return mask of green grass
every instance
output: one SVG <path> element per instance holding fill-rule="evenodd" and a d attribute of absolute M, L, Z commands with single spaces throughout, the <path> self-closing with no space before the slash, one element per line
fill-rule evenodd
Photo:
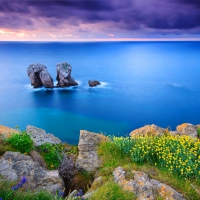
<path fill-rule="evenodd" d="M 102 165 L 99 172 L 99 176 L 103 176 L 108 182 L 112 177 L 113 180 L 113 176 L 112 173 L 115 169 L 116 167 L 121 166 L 127 171 L 133 170 L 142 171 L 146 173 L 152 178 L 156 179 L 164 183 L 169 185 L 174 188 L 177 192 L 179 192 L 184 195 L 184 197 L 189 199 L 192 200 L 197 200 L 199 199 L 199 195 L 197 191 L 190 185 L 192 184 L 199 192 L 200 190 L 200 180 L 198 179 L 187 179 L 168 171 L 168 170 L 162 167 L 153 165 L 153 164 L 146 162 L 142 162 L 138 163 L 133 161 L 130 156 L 130 154 L 127 154 L 123 152 L 121 148 L 112 141 L 106 141 L 108 142 L 101 143 L 101 144 L 98 149 L 98 153 L 102 161 Z M 126 175 L 130 177 L 126 177 L 131 179 L 131 174 Z"/>
<path fill-rule="evenodd" d="M 126 191 L 128 192 L 123 191 L 120 186 L 112 181 L 109 181 L 107 182 L 99 188 L 97 190 L 92 196 L 92 197 L 88 199 L 93 200 L 131 200 L 136 199 L 136 198 L 133 193 Z"/>
<path fill-rule="evenodd" d="M 22 188 L 18 190 L 14 192 L 16 193 L 12 193 L 12 187 L 18 183 L 15 181 L 12 182 L 4 181 L 0 178 L 0 198 L 3 198 L 3 200 L 53 200 L 54 198 L 51 194 L 46 191 L 42 191 L 36 194 L 31 191 L 27 191 L 23 188 Z"/>

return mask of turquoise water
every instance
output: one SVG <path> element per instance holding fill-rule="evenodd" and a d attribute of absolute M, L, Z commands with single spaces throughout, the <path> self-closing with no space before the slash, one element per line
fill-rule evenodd
<path fill-rule="evenodd" d="M 49 132 L 70 143 L 77 143 L 80 130 L 85 129 L 90 131 L 101 132 L 112 135 L 127 135 L 134 129 L 152 123 L 162 127 L 171 127 L 173 130 L 179 124 L 186 122 L 196 124 L 200 123 L 200 83 L 199 79 L 200 69 L 200 42 L 120 42 L 56 43 L 0 42 L 0 124 L 12 127 L 19 125 L 22 130 L 29 124 L 42 128 Z M 45 64 L 54 81 L 56 76 L 56 64 L 59 62 L 67 62 L 71 64 L 72 68 L 72 76 L 80 84 L 76 87 L 61 89 L 56 88 L 52 89 L 33 89 L 30 85 L 30 81 L 26 72 L 28 66 L 32 63 L 40 63 Z M 92 78 L 98 80 L 103 83 L 98 88 L 89 88 L 87 81 Z"/>

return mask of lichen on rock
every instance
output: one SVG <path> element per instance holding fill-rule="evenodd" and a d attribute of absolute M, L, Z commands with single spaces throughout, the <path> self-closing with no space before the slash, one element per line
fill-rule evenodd
<path fill-rule="evenodd" d="M 167 199 L 174 200 L 185 200 L 181 194 L 177 192 L 171 187 L 154 179 L 149 178 L 149 177 L 146 173 L 139 171 L 132 170 L 133 175 L 134 174 L 132 179 L 128 180 L 126 180 L 125 176 L 126 172 L 122 167 L 118 167 L 114 170 L 113 174 L 115 182 L 119 184 L 121 188 L 127 191 L 133 192 L 137 197 L 137 200 L 152 200 L 156 199 L 156 195 L 157 193 L 163 198 L 167 200 Z"/>

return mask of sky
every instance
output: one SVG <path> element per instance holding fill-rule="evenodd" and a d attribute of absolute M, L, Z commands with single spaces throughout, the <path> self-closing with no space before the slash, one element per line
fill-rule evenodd
<path fill-rule="evenodd" d="M 0 41 L 54 41 L 105 40 L 164 40 L 200 40 L 200 0 L 33 0 L 0 0 Z"/>

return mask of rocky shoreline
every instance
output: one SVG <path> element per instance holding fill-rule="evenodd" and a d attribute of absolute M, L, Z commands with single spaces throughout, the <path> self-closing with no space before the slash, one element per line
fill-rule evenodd
<path fill-rule="evenodd" d="M 58 171 L 60 170 L 48 170 L 45 165 L 45 163 L 37 151 L 31 151 L 29 155 L 25 155 L 21 153 L 8 151 L 0 157 L 0 174 L 4 179 L 9 181 L 18 180 L 23 176 L 27 176 L 27 187 L 37 191 L 43 190 L 45 189 L 54 194 L 58 191 L 63 191 L 66 186 L 65 181 Z M 179 193 L 170 186 L 157 180 L 151 178 L 144 172 L 132 170 L 133 176 L 131 179 L 127 179 L 125 175 L 128 172 L 119 165 L 113 172 L 113 182 L 118 183 L 123 190 L 127 190 L 135 194 L 138 200 L 149 199 L 155 199 L 155 193 L 157 192 L 163 199 L 180 200 L 186 199 Z M 99 183 L 101 185 L 102 177 L 98 175 L 98 170 L 101 166 L 102 161 L 100 159 L 97 153 L 98 146 L 103 141 L 107 141 L 110 139 L 103 135 L 87 131 L 81 129 L 78 146 L 78 155 L 74 160 L 75 171 L 84 170 L 90 173 L 94 174 L 94 180 L 91 185 Z M 187 123 L 177 126 L 176 131 L 171 131 L 157 126 L 153 124 L 142 127 L 131 132 L 129 136 L 133 138 L 141 135 L 147 135 L 149 134 L 159 136 L 167 133 L 174 135 L 187 135 L 194 138 L 198 138 L 200 125 L 194 125 Z M 62 144 L 61 140 L 52 134 L 46 133 L 46 131 L 36 127 L 28 125 L 25 132 L 29 133 L 35 147 L 38 147 L 44 143 L 57 144 Z M 0 135 L 6 138 L 9 137 L 14 130 L 4 126 L 0 126 Z M 84 195 L 86 199 L 97 191 L 96 190 L 90 190 Z M 70 197 L 71 199 L 79 192 L 75 188 L 71 193 Z"/>

